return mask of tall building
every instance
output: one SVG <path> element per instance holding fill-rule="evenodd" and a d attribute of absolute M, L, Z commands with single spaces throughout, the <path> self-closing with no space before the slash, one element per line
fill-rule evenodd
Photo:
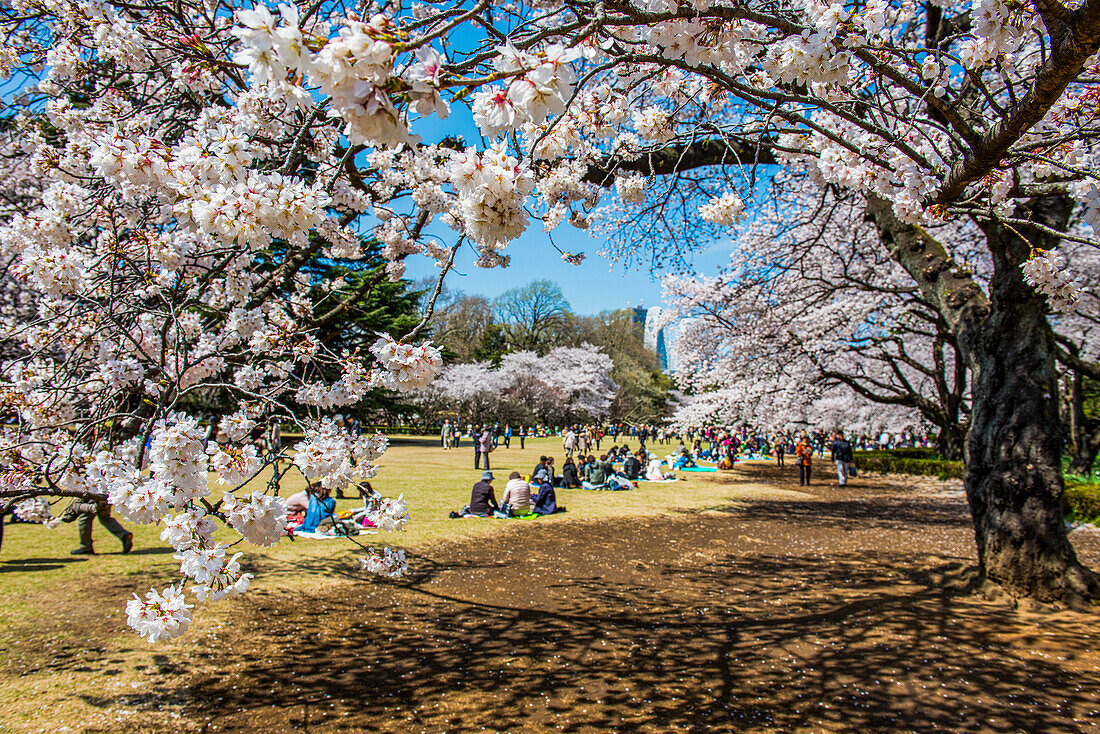
<path fill-rule="evenodd" d="M 667 372 L 675 368 L 674 361 L 671 356 L 671 339 L 666 327 L 661 323 L 662 309 L 657 307 L 645 309 L 644 328 L 644 345 L 655 352 L 658 356 L 661 370 Z"/>

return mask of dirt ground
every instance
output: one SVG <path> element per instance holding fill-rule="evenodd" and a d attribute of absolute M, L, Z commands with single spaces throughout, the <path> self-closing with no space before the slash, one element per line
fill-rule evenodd
<path fill-rule="evenodd" d="M 1095 640 L 1099 615 L 1050 610 L 1020 611 L 971 593 L 974 559 L 972 532 L 959 483 L 890 478 L 861 480 L 852 488 L 817 486 L 800 498 L 746 500 L 732 506 L 649 519 L 528 523 L 489 538 L 443 543 L 413 559 L 413 576 L 392 583 L 365 579 L 338 559 L 328 571 L 339 579 L 295 595 L 258 590 L 235 603 L 234 623 L 215 626 L 160 659 L 139 690 L 105 697 L 104 704 L 131 712 L 118 726 L 84 726 L 83 731 L 327 732 L 706 731 L 922 731 L 1055 732 L 1100 731 L 1100 657 Z M 1073 533 L 1078 552 L 1093 567 L 1100 566 L 1100 531 Z M 759 467 L 752 481 L 774 482 L 774 469 Z M 79 665 L 62 657 L 50 665 Z"/>

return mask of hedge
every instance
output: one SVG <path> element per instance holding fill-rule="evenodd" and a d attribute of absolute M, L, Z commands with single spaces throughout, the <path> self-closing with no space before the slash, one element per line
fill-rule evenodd
<path fill-rule="evenodd" d="M 896 449 L 874 449 L 856 452 L 859 456 L 876 457 L 882 457 L 898 459 L 910 459 L 939 460 L 939 456 L 934 448 L 898 448 Z"/>
<path fill-rule="evenodd" d="M 1066 483 L 1063 500 L 1065 514 L 1080 522 L 1100 523 L 1100 484 L 1092 483 L 1074 482 L 1070 481 Z"/>
<path fill-rule="evenodd" d="M 899 449 L 892 450 L 858 451 L 854 453 L 855 465 L 859 471 L 887 474 L 904 474 L 922 476 L 932 476 L 942 479 L 962 479 L 964 472 L 963 462 L 940 460 L 932 449 Z"/>

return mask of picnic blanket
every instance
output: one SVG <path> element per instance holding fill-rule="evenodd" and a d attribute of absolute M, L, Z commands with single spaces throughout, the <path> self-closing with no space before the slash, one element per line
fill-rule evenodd
<path fill-rule="evenodd" d="M 653 480 L 640 478 L 636 481 L 642 482 L 657 483 L 674 483 L 680 480 L 672 478 L 659 480 Z"/>
<path fill-rule="evenodd" d="M 627 485 L 609 481 L 603 484 L 597 485 L 584 481 L 582 484 L 581 489 L 594 491 L 624 491 L 633 489 L 633 485 Z"/>
<path fill-rule="evenodd" d="M 329 532 L 306 532 L 294 531 L 294 537 L 308 539 L 325 540 L 349 537 L 344 534 L 337 534 Z M 371 530 L 361 530 L 359 534 L 377 534 L 377 531 Z"/>
<path fill-rule="evenodd" d="M 695 467 L 685 467 L 678 470 L 678 471 L 689 472 L 716 472 L 718 471 L 717 467 L 703 467 L 697 466 Z"/>

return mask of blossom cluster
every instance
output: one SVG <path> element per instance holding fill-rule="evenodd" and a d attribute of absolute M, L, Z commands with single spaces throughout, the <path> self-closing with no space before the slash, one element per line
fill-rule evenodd
<path fill-rule="evenodd" d="M 444 366 L 440 351 L 429 343 L 416 346 L 398 343 L 388 337 L 382 337 L 374 343 L 370 349 L 384 369 L 387 378 L 383 384 L 403 392 L 414 390 L 425 386 L 435 379 Z"/>
<path fill-rule="evenodd" d="M 458 196 L 458 214 L 464 230 L 473 241 L 482 247 L 483 259 L 492 259 L 500 246 L 517 237 L 526 229 L 528 218 L 524 205 L 535 184 L 534 176 L 529 168 L 507 153 L 503 143 L 498 143 L 483 153 L 470 149 L 452 154 L 448 171 Z"/>
<path fill-rule="evenodd" d="M 538 54 L 521 51 L 509 44 L 498 48 L 494 63 L 497 73 L 511 77 L 507 86 L 492 85 L 481 87 L 473 96 L 473 120 L 483 134 L 490 138 L 519 129 L 526 124 L 537 125 L 546 121 L 549 116 L 563 114 L 576 79 L 572 63 L 580 57 L 579 52 L 562 44 L 551 44 Z"/>
<path fill-rule="evenodd" d="M 287 515 L 286 502 L 282 497 L 268 495 L 257 491 L 252 491 L 243 502 L 230 492 L 224 494 L 221 510 L 225 514 L 228 523 L 248 541 L 259 546 L 271 546 L 276 544 L 284 533 Z"/>
<path fill-rule="evenodd" d="M 736 192 L 728 192 L 720 197 L 713 199 L 700 207 L 700 215 L 704 220 L 718 224 L 727 225 L 735 224 L 743 215 L 745 207 L 744 202 Z"/>
<path fill-rule="evenodd" d="M 384 453 L 388 445 L 387 439 L 380 434 L 357 436 L 339 426 L 333 420 L 326 418 L 307 429 L 303 440 L 295 446 L 294 463 L 310 482 L 319 481 L 322 486 L 334 490 L 343 490 L 357 480 L 368 480 L 376 475 L 377 469 L 373 462 Z"/>
<path fill-rule="evenodd" d="M 382 498 L 376 501 L 374 506 L 367 515 L 377 528 L 387 531 L 397 531 L 405 529 L 410 519 L 406 502 L 403 494 L 396 498 Z"/>
<path fill-rule="evenodd" d="M 150 589 L 143 599 L 135 595 L 126 605 L 127 624 L 151 643 L 164 639 L 169 640 L 184 634 L 191 622 L 193 605 L 186 603 L 182 586 L 167 586 L 161 591 Z"/>
<path fill-rule="evenodd" d="M 373 548 L 368 550 L 368 555 L 359 559 L 360 567 L 367 572 L 389 578 L 396 579 L 408 574 L 408 564 L 404 550 L 385 548 L 378 550 Z"/>
<path fill-rule="evenodd" d="M 13 505 L 12 510 L 16 517 L 25 522 L 32 523 L 47 523 L 53 518 L 49 503 L 44 497 L 35 497 L 21 500 Z"/>
<path fill-rule="evenodd" d="M 1021 266 L 1025 280 L 1049 301 L 1052 309 L 1058 312 L 1071 312 L 1080 300 L 1080 287 L 1059 262 L 1055 254 L 1048 251 L 1033 251 L 1031 257 Z"/>

